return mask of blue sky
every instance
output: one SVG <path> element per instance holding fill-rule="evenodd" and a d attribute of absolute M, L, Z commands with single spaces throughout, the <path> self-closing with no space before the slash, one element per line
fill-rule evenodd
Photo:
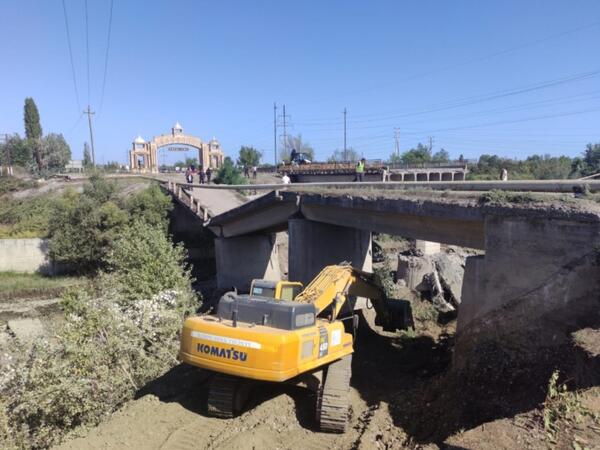
<path fill-rule="evenodd" d="M 578 155 L 588 142 L 600 142 L 600 2 L 595 0 L 411 1 L 150 1 L 115 0 L 104 99 L 102 90 L 110 0 L 89 0 L 90 103 L 93 110 L 97 161 L 124 160 L 132 141 L 139 133 L 147 139 L 166 132 L 179 120 L 186 132 L 208 140 L 216 135 L 228 155 L 236 155 L 240 145 L 252 145 L 263 151 L 266 162 L 273 162 L 273 102 L 285 107 L 292 120 L 288 132 L 301 135 L 314 146 L 319 160 L 343 146 L 342 110 L 348 108 L 347 144 L 368 158 L 386 158 L 394 149 L 394 126 L 400 129 L 400 147 L 402 152 L 432 137 L 434 151 L 444 148 L 454 157 L 474 158 L 485 152 L 512 157 L 523 157 L 535 153 Z M 62 132 L 76 157 L 81 157 L 83 144 L 88 138 L 87 120 L 80 112 L 88 103 L 84 0 L 65 0 L 69 22 L 79 103 L 75 95 L 61 0 L 23 0 L 3 3 L 0 21 L 0 54 L 3 60 L 0 76 L 0 133 L 23 132 L 22 111 L 25 96 L 34 97 L 40 111 L 44 132 Z"/>

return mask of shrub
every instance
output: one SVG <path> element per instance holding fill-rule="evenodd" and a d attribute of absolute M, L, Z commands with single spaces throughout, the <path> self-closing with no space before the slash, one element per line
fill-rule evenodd
<path fill-rule="evenodd" d="M 0 409 L 0 448 L 6 448 L 14 444 L 9 440 L 14 439 L 19 447 L 45 448 L 58 443 L 66 433 L 81 425 L 92 426 L 97 424 L 124 402 L 132 398 L 138 389 L 176 364 L 182 319 L 196 308 L 197 301 L 190 288 L 189 270 L 183 266 L 183 250 L 172 246 L 163 232 L 144 223 L 138 223 L 131 228 L 144 238 L 131 240 L 122 237 L 107 260 L 110 272 L 102 275 L 97 292 L 71 291 L 63 299 L 65 321 L 52 341 L 37 340 L 29 351 L 20 351 L 18 360 L 8 364 L 0 375 Z M 154 255 L 154 261 L 149 265 L 149 255 Z M 168 274 L 159 277 L 161 271 Z"/>
<path fill-rule="evenodd" d="M 167 214 L 173 207 L 171 200 L 167 195 L 163 193 L 157 185 L 154 184 L 146 189 L 135 194 L 124 202 L 125 209 L 129 212 L 130 216 L 133 220 L 143 220 L 150 225 L 167 230 L 168 226 L 168 219 Z"/>
<path fill-rule="evenodd" d="M 536 201 L 536 198 L 531 194 L 526 192 L 522 193 L 518 192 L 510 192 L 499 190 L 494 189 L 481 195 L 479 198 L 479 203 L 485 204 L 488 203 L 528 203 Z"/>
<path fill-rule="evenodd" d="M 220 184 L 235 185 L 246 184 L 246 180 L 240 172 L 235 166 L 230 158 L 225 158 L 223 165 L 219 170 L 214 180 L 215 184 Z"/>
<path fill-rule="evenodd" d="M 30 181 L 26 181 L 16 177 L 10 176 L 0 176 L 0 196 L 6 193 L 10 192 L 14 192 L 26 189 L 33 188 L 37 186 L 34 182 Z"/>
<path fill-rule="evenodd" d="M 117 196 L 117 186 L 113 181 L 108 181 L 95 173 L 90 179 L 90 183 L 85 185 L 82 195 L 72 191 L 66 192 L 56 205 L 50 219 L 49 228 L 50 241 L 49 246 L 49 255 L 51 259 L 78 273 L 94 273 L 98 270 L 105 268 L 105 260 L 118 237 L 126 237 L 133 240 L 140 239 L 137 230 L 126 229 L 134 221 L 145 222 L 154 227 L 159 227 L 165 235 L 168 227 L 167 216 L 171 204 L 169 199 L 155 184 L 128 199 L 120 200 Z"/>
<path fill-rule="evenodd" d="M 0 238 L 20 238 L 43 237 L 47 236 L 49 231 L 49 219 L 52 213 L 54 206 L 54 202 L 50 195 L 44 195 L 35 197 L 19 199 L 4 198 L 0 203 Z"/>
<path fill-rule="evenodd" d="M 67 193 L 57 202 L 55 210 L 50 219 L 49 228 L 50 239 L 49 244 L 49 255 L 52 260 L 72 268 L 74 272 L 83 273 L 93 272 L 102 266 L 103 262 L 115 239 L 122 235 L 128 220 L 128 214 L 111 201 L 99 204 L 90 197 L 72 192 Z"/>
<path fill-rule="evenodd" d="M 116 289 L 122 301 L 131 301 L 149 298 L 156 293 L 166 289 L 182 292 L 190 289 L 190 271 L 185 266 L 186 251 L 181 245 L 173 246 L 168 239 L 163 231 L 144 222 L 138 221 L 126 229 L 120 238 L 119 237 L 106 258 L 106 271 L 101 277 L 101 284 L 105 290 Z"/>

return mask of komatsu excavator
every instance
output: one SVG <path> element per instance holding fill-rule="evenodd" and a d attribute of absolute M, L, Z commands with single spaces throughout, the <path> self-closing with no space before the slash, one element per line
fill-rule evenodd
<path fill-rule="evenodd" d="M 216 417 L 230 418 L 240 412 L 247 396 L 251 380 L 291 383 L 309 388 L 317 393 L 316 417 L 322 431 L 342 433 L 346 428 L 348 417 L 348 400 L 354 337 L 358 321 L 353 309 L 357 297 L 369 298 L 376 313 L 375 323 L 387 331 L 406 328 L 408 324 L 405 303 L 387 299 L 377 276 L 345 265 L 332 265 L 324 268 L 303 291 L 300 283 L 253 280 L 248 296 L 230 292 L 221 298 L 214 314 L 190 317 L 184 322 L 179 357 L 183 362 L 215 372 L 209 388 L 208 412 Z"/>

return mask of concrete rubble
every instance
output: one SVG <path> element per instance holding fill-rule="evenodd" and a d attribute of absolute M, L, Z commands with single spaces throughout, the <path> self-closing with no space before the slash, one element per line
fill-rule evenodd
<path fill-rule="evenodd" d="M 396 275 L 396 281 L 405 285 L 410 289 L 422 292 L 429 292 L 434 306 L 441 312 L 453 312 L 460 306 L 465 263 L 465 256 L 457 252 L 453 247 L 444 252 L 439 251 L 439 247 L 427 245 L 417 245 L 412 251 L 401 253 L 398 257 L 398 263 Z"/>

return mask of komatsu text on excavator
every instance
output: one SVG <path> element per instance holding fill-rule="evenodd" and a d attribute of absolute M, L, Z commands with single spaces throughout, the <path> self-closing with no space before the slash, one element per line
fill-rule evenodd
<path fill-rule="evenodd" d="M 281 281 L 253 280 L 248 296 L 230 292 L 221 297 L 214 314 L 189 317 L 184 323 L 179 357 L 183 362 L 215 372 L 209 389 L 208 410 L 213 416 L 229 418 L 240 412 L 247 396 L 251 380 L 292 383 L 317 391 L 316 417 L 322 431 L 344 433 L 348 418 L 348 399 L 355 331 L 358 321 L 353 309 L 357 296 L 369 299 L 376 312 L 375 323 L 387 331 L 406 328 L 408 323 L 404 302 L 388 300 L 376 275 L 358 270 L 348 265 L 326 266 L 303 291 L 300 283 Z"/>

